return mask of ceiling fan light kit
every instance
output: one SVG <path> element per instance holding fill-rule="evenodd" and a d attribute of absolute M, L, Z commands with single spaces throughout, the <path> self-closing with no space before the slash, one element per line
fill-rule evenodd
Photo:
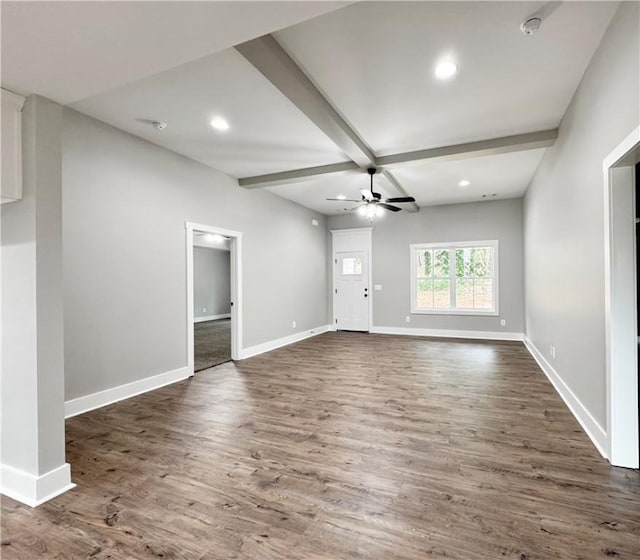
<path fill-rule="evenodd" d="M 374 218 L 384 216 L 385 211 L 398 212 L 403 209 L 390 203 L 406 203 L 415 202 L 414 197 L 403 197 L 387 198 L 383 200 L 380 193 L 374 192 L 373 187 L 373 177 L 377 171 L 375 167 L 371 167 L 366 170 L 370 177 L 370 186 L 369 190 L 361 189 L 362 199 L 360 200 L 339 198 L 329 198 L 326 200 L 343 202 L 346 200 L 352 202 L 361 202 L 349 211 L 357 211 L 359 215 L 367 218 L 370 223 L 373 223 Z"/>

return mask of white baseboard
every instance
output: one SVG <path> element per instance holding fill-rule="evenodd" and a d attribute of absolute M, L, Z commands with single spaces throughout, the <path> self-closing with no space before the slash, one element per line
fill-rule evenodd
<path fill-rule="evenodd" d="M 522 341 L 524 336 L 523 333 L 515 332 L 471 331 L 465 330 L 456 330 L 434 329 L 416 328 L 394 327 L 373 326 L 369 332 L 379 334 L 386 334 L 410 336 L 440 337 L 447 338 L 477 339 L 486 340 L 495 340 Z"/>
<path fill-rule="evenodd" d="M 0 465 L 0 489 L 2 494 L 30 506 L 35 507 L 69 490 L 76 486 L 71 481 L 69 464 L 65 463 L 59 467 L 39 476 L 5 465 Z"/>
<path fill-rule="evenodd" d="M 606 458 L 607 439 L 605 430 L 600 425 L 593 417 L 583 404 L 535 346 L 526 335 L 523 340 L 525 346 L 545 374 L 592 442 L 601 455 Z"/>
<path fill-rule="evenodd" d="M 258 355 L 314 336 L 321 334 L 330 330 L 332 326 L 328 325 L 324 325 L 316 328 L 300 332 L 264 343 L 250 347 L 242 349 L 240 353 L 240 359 L 244 359 Z"/>
<path fill-rule="evenodd" d="M 65 417 L 68 418 L 144 393 L 187 378 L 191 375 L 187 366 L 174 370 L 108 389 L 88 395 L 70 400 L 65 402 Z"/>
<path fill-rule="evenodd" d="M 210 321 L 231 318 L 231 313 L 227 313 L 225 314 L 212 315 L 208 316 L 194 317 L 194 323 L 197 323 Z"/>

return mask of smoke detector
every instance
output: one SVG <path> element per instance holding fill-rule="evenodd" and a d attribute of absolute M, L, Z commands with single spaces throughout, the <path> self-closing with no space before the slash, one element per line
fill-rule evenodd
<path fill-rule="evenodd" d="M 163 130 L 167 127 L 167 123 L 160 121 L 154 121 L 151 123 L 154 129 L 159 130 Z"/>
<path fill-rule="evenodd" d="M 542 20 L 540 17 L 535 16 L 527 19 L 522 22 L 520 28 L 523 34 L 530 36 L 537 32 L 541 26 Z"/>

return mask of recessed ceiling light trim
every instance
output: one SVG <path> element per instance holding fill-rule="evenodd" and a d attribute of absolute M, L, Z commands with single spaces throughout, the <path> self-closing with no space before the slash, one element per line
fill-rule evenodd
<path fill-rule="evenodd" d="M 458 183 L 460 187 L 466 187 L 470 185 L 470 181 L 466 179 L 463 179 Z"/>
<path fill-rule="evenodd" d="M 210 124 L 213 128 L 220 131 L 224 131 L 229 130 L 230 126 L 227 120 L 219 116 L 218 116 L 211 118 Z"/>
<path fill-rule="evenodd" d="M 452 78 L 457 74 L 458 70 L 457 64 L 450 60 L 443 60 L 438 63 L 435 68 L 434 72 L 436 77 L 440 80 L 448 80 Z"/>

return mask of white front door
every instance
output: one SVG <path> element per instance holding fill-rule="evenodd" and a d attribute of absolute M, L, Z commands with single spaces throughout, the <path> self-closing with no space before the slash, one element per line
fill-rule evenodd
<path fill-rule="evenodd" d="M 339 252 L 335 254 L 335 279 L 334 296 L 336 300 L 336 328 L 340 330 L 369 331 L 369 281 L 367 251 L 358 251 L 356 252 Z"/>

